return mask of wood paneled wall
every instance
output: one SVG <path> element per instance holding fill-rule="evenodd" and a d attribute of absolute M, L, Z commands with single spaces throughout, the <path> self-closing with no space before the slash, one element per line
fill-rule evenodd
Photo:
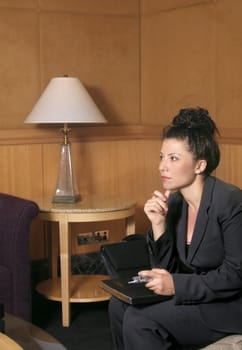
<path fill-rule="evenodd" d="M 0 0 L 0 38 L 1 46 L 0 69 L 1 76 L 0 85 L 0 191 L 34 199 L 53 195 L 60 153 L 61 136 L 57 126 L 42 127 L 25 125 L 24 120 L 47 84 L 52 77 L 66 74 L 79 77 L 109 122 L 106 126 L 90 126 L 74 127 L 71 134 L 73 162 L 80 192 L 85 195 L 93 193 L 104 195 L 126 195 L 137 201 L 136 225 L 138 232 L 145 232 L 149 224 L 143 213 L 143 205 L 154 189 L 160 188 L 158 170 L 160 139 L 160 131 L 180 108 L 191 106 L 207 107 L 220 129 L 222 137 L 220 141 L 222 154 L 221 163 L 216 173 L 219 177 L 242 187 L 240 158 L 242 153 L 242 119 L 240 115 L 242 107 L 242 45 L 242 4 L 240 0 L 46 0 Z M 36 219 L 31 232 L 31 255 L 34 260 L 45 256 L 45 243 L 42 225 Z"/>

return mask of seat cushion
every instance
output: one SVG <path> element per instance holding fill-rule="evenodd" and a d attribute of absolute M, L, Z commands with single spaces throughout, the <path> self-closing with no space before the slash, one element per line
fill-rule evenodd
<path fill-rule="evenodd" d="M 205 347 L 200 349 L 201 350 L 242 350 L 242 335 L 231 335 L 226 337 L 225 337 L 216 342 L 213 343 Z"/>

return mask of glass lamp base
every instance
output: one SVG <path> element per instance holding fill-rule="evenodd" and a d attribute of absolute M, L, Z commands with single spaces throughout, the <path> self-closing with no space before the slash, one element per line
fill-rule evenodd
<path fill-rule="evenodd" d="M 70 145 L 69 143 L 65 144 L 65 143 L 61 145 L 61 156 L 58 175 L 57 179 L 56 190 L 52 200 L 53 203 L 74 203 L 80 201 L 81 198 L 76 189 L 76 185 L 74 179 L 72 168 Z"/>

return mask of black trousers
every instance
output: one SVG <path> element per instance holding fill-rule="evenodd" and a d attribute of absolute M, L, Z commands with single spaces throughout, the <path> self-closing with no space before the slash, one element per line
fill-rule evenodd
<path fill-rule="evenodd" d="M 220 339 L 228 334 L 222 333 L 208 328 L 201 318 L 199 311 L 196 305 L 175 305 L 174 299 L 146 306 L 131 306 L 124 303 L 113 297 L 109 303 L 109 313 L 110 323 L 114 346 L 114 350 L 146 350 L 150 349 L 155 350 L 180 349 L 199 348 Z"/>

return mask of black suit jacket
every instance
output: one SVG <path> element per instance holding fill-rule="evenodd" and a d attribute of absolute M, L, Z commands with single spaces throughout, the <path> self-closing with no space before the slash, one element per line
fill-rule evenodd
<path fill-rule="evenodd" d="M 153 266 L 165 268 L 172 273 L 175 286 L 175 298 L 176 304 L 197 305 L 202 317 L 209 327 L 227 332 L 242 333 L 242 192 L 239 188 L 212 177 L 206 179 L 192 241 L 188 251 L 186 247 L 187 205 L 180 193 L 175 193 L 170 196 L 166 231 L 157 242 L 153 242 L 150 235 L 149 241 L 152 253 L 151 257 Z"/>

